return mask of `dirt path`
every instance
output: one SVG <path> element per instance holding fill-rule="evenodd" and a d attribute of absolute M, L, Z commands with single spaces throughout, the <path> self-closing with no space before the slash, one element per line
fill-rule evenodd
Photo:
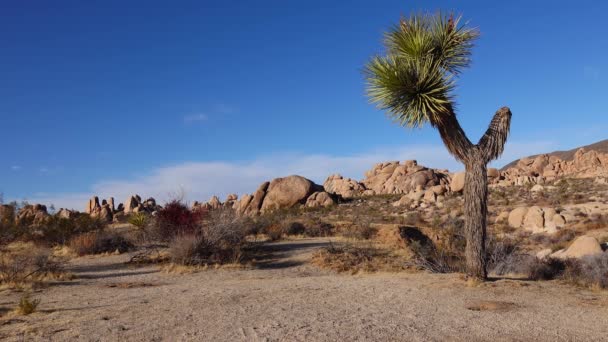
<path fill-rule="evenodd" d="M 34 340 L 125 341 L 334 341 L 338 340 L 361 341 L 380 340 L 387 341 L 531 341 L 604 341 L 608 339 L 608 294 L 581 290 L 551 282 L 527 282 L 503 280 L 471 288 L 456 275 L 409 274 L 339 275 L 320 270 L 308 264 L 311 252 L 327 244 L 327 239 L 304 239 L 270 244 L 258 268 L 249 270 L 210 270 L 184 275 L 162 273 L 154 266 L 132 268 L 124 265 L 127 255 L 76 259 L 72 268 L 79 278 L 73 282 L 51 287 L 35 295 L 42 298 L 40 311 L 29 316 L 0 320 L 0 338 L 11 341 Z M 0 306 L 14 306 L 18 295 L 3 293 L 0 298 Z"/>

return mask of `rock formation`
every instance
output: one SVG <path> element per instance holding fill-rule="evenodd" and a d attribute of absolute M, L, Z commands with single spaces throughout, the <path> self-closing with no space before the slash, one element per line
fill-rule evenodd
<path fill-rule="evenodd" d="M 17 213 L 16 220 L 19 224 L 26 225 L 39 225 L 45 222 L 45 221 L 49 216 L 47 209 L 45 205 L 37 204 L 32 205 L 26 205 L 20 209 Z"/>
<path fill-rule="evenodd" d="M 354 180 L 349 178 L 345 178 L 339 174 L 335 174 L 330 176 L 329 176 L 323 184 L 325 191 L 331 194 L 341 195 L 340 196 L 345 199 L 349 199 L 363 195 L 363 194 L 366 189 L 364 185 Z"/>
<path fill-rule="evenodd" d="M 306 201 L 306 207 L 328 207 L 335 204 L 336 203 L 332 197 L 326 192 L 322 191 L 318 191 L 310 195 Z"/>
<path fill-rule="evenodd" d="M 295 175 L 286 177 L 273 179 L 269 185 L 261 207 L 261 212 L 266 212 L 284 208 L 289 208 L 299 203 L 302 204 L 306 203 L 307 198 L 318 188 L 313 182 L 303 177 Z"/>
<path fill-rule="evenodd" d="M 401 164 L 397 161 L 376 164 L 371 170 L 365 173 L 365 179 L 361 182 L 366 189 L 373 190 L 375 194 L 406 194 L 416 190 L 420 190 L 427 189 L 434 186 L 441 185 L 447 186 L 450 181 L 449 173 L 440 170 L 430 169 L 420 165 L 414 160 L 409 160 Z"/>
<path fill-rule="evenodd" d="M 547 233 L 552 234 L 557 232 L 561 228 L 565 226 L 566 222 L 565 217 L 552 208 L 541 208 L 537 206 L 530 207 L 519 207 L 512 210 L 509 214 L 507 219 L 510 227 L 517 228 L 523 228 L 532 232 L 533 233 Z"/>
<path fill-rule="evenodd" d="M 542 184 L 548 181 L 552 181 L 562 177 L 585 178 L 589 178 L 604 177 L 608 176 L 608 154 L 592 150 L 587 150 L 584 148 L 579 148 L 573 155 L 572 160 L 564 160 L 555 155 L 545 154 L 521 159 L 501 172 L 502 179 L 496 182 L 501 185 L 524 185 L 529 183 L 538 184 Z"/>

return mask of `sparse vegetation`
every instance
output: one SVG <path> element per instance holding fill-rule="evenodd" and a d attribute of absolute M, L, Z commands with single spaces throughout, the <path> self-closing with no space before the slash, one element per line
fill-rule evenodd
<path fill-rule="evenodd" d="M 13 246 L 9 249 L 6 248 L 0 252 L 0 283 L 12 287 L 21 287 L 48 279 L 60 279 L 66 276 L 63 265 L 63 260 L 52 256 L 51 251 L 47 248 L 35 246 L 31 244 L 25 245 L 19 245 Z"/>
<path fill-rule="evenodd" d="M 140 229 L 144 229 L 148 223 L 148 217 L 145 213 L 142 212 L 131 215 L 128 220 L 129 223 Z"/>
<path fill-rule="evenodd" d="M 342 272 L 354 274 L 362 272 L 397 271 L 406 269 L 406 262 L 407 258 L 403 255 L 387 249 L 376 246 L 370 243 L 345 243 L 341 244 L 332 244 L 327 248 L 321 250 L 313 255 L 312 263 L 322 268 L 330 269 L 337 272 Z"/>
<path fill-rule="evenodd" d="M 68 246 L 79 256 L 104 253 L 110 253 L 115 252 L 122 253 L 126 252 L 134 247 L 132 243 L 122 235 L 116 232 L 102 231 L 94 231 L 85 233 L 75 236 L 69 241 Z"/>
<path fill-rule="evenodd" d="M 243 249 L 246 244 L 246 226 L 242 218 L 238 216 L 232 209 L 226 208 L 211 211 L 206 221 L 198 229 L 191 233 L 176 235 L 170 243 L 169 253 L 172 262 L 184 265 L 219 264 L 239 262 L 242 256 Z"/>
<path fill-rule="evenodd" d="M 25 292 L 21 297 L 17 308 L 17 312 L 22 315 L 28 315 L 34 313 L 40 303 L 40 299 L 33 299 L 31 298 L 31 294 L 29 292 Z"/>

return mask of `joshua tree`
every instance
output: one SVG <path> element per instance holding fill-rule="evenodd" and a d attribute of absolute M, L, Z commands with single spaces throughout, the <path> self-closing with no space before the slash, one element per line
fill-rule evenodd
<path fill-rule="evenodd" d="M 511 113 L 509 108 L 503 107 L 497 111 L 488 128 L 477 144 L 473 144 L 467 137 L 456 117 L 453 93 L 456 78 L 462 70 L 470 65 L 473 42 L 479 35 L 477 30 L 460 23 L 461 17 L 446 16 L 439 13 L 435 15 L 429 14 L 416 14 L 400 20 L 399 24 L 391 28 L 384 36 L 385 55 L 373 57 L 365 67 L 365 74 L 368 84 L 367 92 L 371 100 L 402 126 L 418 127 L 428 122 L 433 127 L 437 129 L 447 149 L 457 160 L 465 165 L 466 171 L 464 193 L 465 213 L 466 257 L 467 275 L 484 280 L 487 276 L 485 257 L 486 224 L 487 206 L 487 164 L 501 155 L 509 132 Z"/>

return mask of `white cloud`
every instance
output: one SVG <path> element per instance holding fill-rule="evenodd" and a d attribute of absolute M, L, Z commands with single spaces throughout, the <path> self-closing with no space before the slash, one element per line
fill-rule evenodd
<path fill-rule="evenodd" d="M 189 115 L 188 115 L 184 117 L 184 122 L 187 123 L 191 123 L 205 121 L 208 119 L 207 115 L 202 113 L 197 114 Z"/>
<path fill-rule="evenodd" d="M 455 171 L 462 170 L 463 166 L 455 161 L 442 145 L 418 145 L 390 148 L 380 148 L 363 153 L 347 156 L 339 156 L 323 154 L 311 154 L 285 153 L 266 156 L 252 160 L 235 162 L 231 161 L 191 162 L 168 166 L 156 169 L 131 179 L 102 180 L 92 185 L 89 193 L 37 194 L 29 198 L 30 202 L 49 204 L 53 203 L 57 208 L 64 207 L 82 210 L 90 197 L 96 195 L 105 198 L 113 196 L 117 203 L 122 202 L 131 194 L 139 194 L 143 197 L 153 197 L 162 202 L 173 197 L 177 193 L 183 191 L 186 200 L 191 201 L 196 200 L 205 201 L 215 194 L 223 198 L 230 193 L 242 194 L 254 192 L 261 182 L 274 178 L 294 174 L 304 176 L 320 184 L 331 174 L 338 173 L 351 178 L 362 179 L 365 171 L 370 169 L 376 163 L 386 161 L 416 159 L 422 165 Z M 523 156 L 551 151 L 555 144 L 550 142 L 514 143 L 507 144 L 504 156 L 495 165 L 502 165 Z"/>
<path fill-rule="evenodd" d="M 21 166 L 17 165 L 12 165 L 11 168 L 11 170 L 15 171 L 19 171 L 21 168 Z"/>

